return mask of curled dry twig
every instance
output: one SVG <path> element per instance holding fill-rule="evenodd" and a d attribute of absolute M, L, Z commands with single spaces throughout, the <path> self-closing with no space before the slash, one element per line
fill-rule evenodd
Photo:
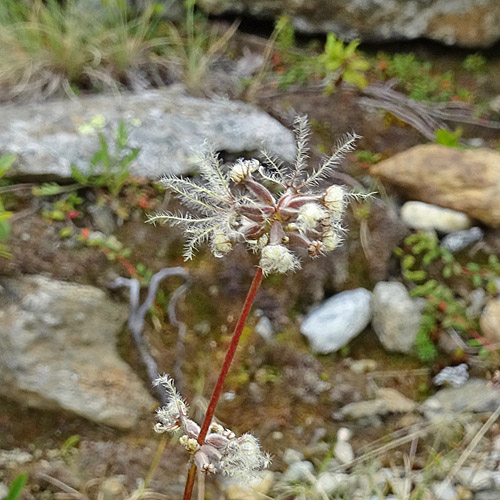
<path fill-rule="evenodd" d="M 476 118 L 470 106 L 464 102 L 435 102 L 429 103 L 414 100 L 399 92 L 394 89 L 395 79 L 383 84 L 372 84 L 362 90 L 365 97 L 359 98 L 359 103 L 363 106 L 380 109 L 384 109 L 422 133 L 428 139 L 434 141 L 437 129 L 449 129 L 446 121 L 475 125 L 495 129 L 500 129 L 500 122 Z"/>
<path fill-rule="evenodd" d="M 110 288 L 128 287 L 130 291 L 130 312 L 128 322 L 128 326 L 141 357 L 144 363 L 151 382 L 157 379 L 159 373 L 157 364 L 151 354 L 142 334 L 146 315 L 155 300 L 158 288 L 162 280 L 168 277 L 177 276 L 183 277 L 186 282 L 176 289 L 172 295 L 168 307 L 169 322 L 178 329 L 177 352 L 178 356 L 174 369 L 178 385 L 182 378 L 181 370 L 183 361 L 184 340 L 186 327 L 176 316 L 176 306 L 180 298 L 185 292 L 189 285 L 189 273 L 181 267 L 172 268 L 164 268 L 152 276 L 144 302 L 140 305 L 140 284 L 137 279 L 117 278 L 110 284 Z M 169 401 L 163 390 L 156 388 L 161 402 L 165 404 Z"/>

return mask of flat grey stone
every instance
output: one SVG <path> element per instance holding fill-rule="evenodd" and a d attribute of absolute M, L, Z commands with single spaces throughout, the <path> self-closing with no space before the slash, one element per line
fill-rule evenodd
<path fill-rule="evenodd" d="M 180 86 L 165 89 L 118 95 L 101 95 L 36 103 L 0 106 L 0 154 L 13 153 L 18 154 L 18 160 L 8 174 L 34 178 L 71 179 L 70 165 L 75 164 L 81 171 L 88 171 L 90 159 L 99 147 L 98 132 L 103 133 L 111 147 L 115 143 L 114 135 L 119 121 L 125 120 L 129 134 L 129 146 L 142 149 L 131 167 L 131 174 L 155 180 L 165 173 L 182 174 L 197 172 L 196 155 L 210 147 L 218 151 L 225 151 L 236 154 L 258 151 L 265 148 L 272 154 L 289 161 L 293 160 L 295 149 L 294 134 L 271 117 L 251 104 L 223 99 L 212 100 L 188 96 Z"/>
<path fill-rule="evenodd" d="M 364 330 L 371 320 L 371 311 L 370 302 L 372 293 L 362 287 L 354 290 L 345 291 L 335 295 L 310 312 L 304 320 L 300 328 L 302 334 L 307 337 L 313 350 L 317 353 L 327 354 L 338 350 L 347 344 Z"/>
<path fill-rule="evenodd" d="M 124 429 L 133 428 L 144 413 L 154 407 L 155 401 L 129 366 L 119 357 L 116 347 L 116 334 L 123 328 L 128 316 L 127 307 L 109 300 L 103 291 L 94 287 L 52 280 L 37 274 L 16 279 L 2 278 L 3 289 L 0 296 L 0 394 L 29 407 L 68 410 L 93 421 Z"/>
<path fill-rule="evenodd" d="M 454 253 L 462 250 L 476 243 L 482 239 L 484 235 L 483 230 L 479 227 L 472 227 L 472 228 L 459 231 L 448 234 L 443 238 L 441 242 L 441 246 L 445 248 Z"/>
<path fill-rule="evenodd" d="M 500 405 L 500 391 L 489 385 L 486 380 L 478 379 L 471 379 L 460 387 L 453 387 L 442 389 L 428 399 L 422 404 L 422 408 L 426 416 L 430 418 L 437 416 L 462 412 L 494 412 Z"/>

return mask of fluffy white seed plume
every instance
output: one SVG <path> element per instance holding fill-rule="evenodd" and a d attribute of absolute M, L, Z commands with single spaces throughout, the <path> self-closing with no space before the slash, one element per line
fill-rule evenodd
<path fill-rule="evenodd" d="M 321 220 L 328 216 L 328 212 L 323 208 L 319 204 L 311 202 L 312 203 L 307 203 L 301 207 L 300 207 L 297 220 L 297 225 L 301 230 L 305 232 L 310 231 L 314 231 L 318 225 Z"/>
<path fill-rule="evenodd" d="M 266 276 L 272 273 L 286 273 L 300 268 L 300 264 L 297 257 L 283 245 L 269 245 L 262 248 L 261 258 L 259 264 Z"/>
<path fill-rule="evenodd" d="M 328 187 L 325 193 L 324 199 L 324 205 L 331 211 L 337 213 L 343 212 L 345 205 L 346 197 L 346 193 L 343 187 L 337 185 L 333 185 Z"/>

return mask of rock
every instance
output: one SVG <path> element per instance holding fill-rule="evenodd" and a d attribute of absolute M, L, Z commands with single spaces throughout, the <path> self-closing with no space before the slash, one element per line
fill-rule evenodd
<path fill-rule="evenodd" d="M 479 318 L 486 304 L 487 297 L 486 292 L 483 288 L 476 288 L 470 292 L 468 299 L 469 300 L 469 304 L 466 309 L 466 314 L 469 319 L 474 319 Z"/>
<path fill-rule="evenodd" d="M 258 321 L 255 327 L 255 332 L 267 342 L 272 342 L 274 339 L 274 333 L 272 323 L 269 318 L 265 316 L 261 316 Z"/>
<path fill-rule="evenodd" d="M 301 326 L 301 333 L 307 337 L 313 350 L 317 353 L 325 354 L 337 351 L 362 332 L 368 324 L 371 318 L 371 310 L 370 305 L 371 293 L 362 287 L 340 293 L 332 297 L 308 314 Z"/>
<path fill-rule="evenodd" d="M 439 145 L 419 145 L 370 167 L 370 173 L 393 186 L 410 198 L 457 210 L 494 227 L 500 227 L 500 205 L 498 201 L 500 194 L 500 153 L 487 148 L 463 151 Z"/>
<path fill-rule="evenodd" d="M 500 342 L 500 300 L 493 299 L 488 302 L 480 317 L 480 326 L 482 335 L 491 343 L 495 343 Z"/>
<path fill-rule="evenodd" d="M 341 427 L 337 432 L 337 441 L 334 447 L 334 456 L 341 464 L 345 464 L 349 463 L 353 461 L 355 457 L 354 452 L 350 443 L 349 442 L 351 435 L 351 431 L 345 427 Z"/>
<path fill-rule="evenodd" d="M 335 419 L 342 417 L 353 419 L 359 419 L 376 416 L 382 416 L 391 413 L 407 413 L 415 410 L 417 406 L 415 402 L 407 398 L 396 390 L 391 388 L 382 388 L 377 390 L 376 395 L 376 399 L 350 403 L 344 406 L 338 413 L 334 414 Z"/>
<path fill-rule="evenodd" d="M 441 240 L 441 246 L 449 250 L 454 253 L 458 252 L 478 242 L 483 238 L 484 234 L 482 229 L 478 227 L 470 227 L 472 228 L 450 233 Z"/>
<path fill-rule="evenodd" d="M 500 114 L 500 95 L 498 95 L 492 99 L 489 103 L 489 108 L 492 112 Z"/>
<path fill-rule="evenodd" d="M 274 476 L 273 472 L 266 470 L 259 473 L 259 477 L 254 481 L 245 481 L 232 479 L 226 480 L 227 484 L 223 487 L 226 499 L 229 500 L 259 500 L 262 498 L 266 497 L 274 482 Z"/>
<path fill-rule="evenodd" d="M 477 470 L 472 467 L 462 467 L 456 474 L 456 479 L 465 487 L 473 491 L 479 491 L 489 489 L 494 486 L 493 476 L 491 472 L 486 470 Z"/>
<path fill-rule="evenodd" d="M 450 366 L 446 367 L 439 372 L 433 379 L 433 383 L 436 385 L 449 385 L 453 387 L 459 387 L 465 384 L 469 378 L 468 368 L 467 364 L 463 363 L 457 366 Z"/>
<path fill-rule="evenodd" d="M 108 205 L 103 205 L 93 204 L 86 207 L 92 219 L 93 227 L 107 236 L 113 235 L 117 227 L 114 214 L 112 208 Z"/>
<path fill-rule="evenodd" d="M 314 473 L 314 468 L 313 464 L 309 461 L 302 461 L 298 462 L 295 462 L 291 464 L 282 476 L 282 480 L 286 483 L 292 483 L 302 481 L 309 482 L 310 478 Z"/>
<path fill-rule="evenodd" d="M 115 335 L 123 328 L 128 316 L 127 307 L 109 300 L 103 291 L 93 287 L 57 281 L 42 276 L 35 275 L 14 279 L 2 278 L 3 293 L 0 299 L 0 394 L 30 407 L 68 410 L 96 422 L 124 429 L 132 429 L 144 412 L 154 407 L 155 403 L 133 371 L 117 354 Z"/>
<path fill-rule="evenodd" d="M 436 499 L 437 500 L 458 500 L 459 497 L 455 489 L 449 481 L 445 480 L 440 482 L 435 482 L 431 484 L 431 489 Z"/>
<path fill-rule="evenodd" d="M 291 465 L 293 463 L 299 462 L 304 460 L 304 456 L 303 453 L 297 450 L 291 448 L 287 448 L 284 453 L 283 456 L 283 460 L 287 465 Z"/>
<path fill-rule="evenodd" d="M 330 400 L 338 404 L 344 405 L 353 402 L 358 402 L 362 400 L 361 394 L 357 391 L 355 387 L 349 384 L 345 383 L 339 384 L 334 384 L 334 388 L 330 392 L 329 396 Z"/>
<path fill-rule="evenodd" d="M 31 462 L 33 459 L 33 454 L 29 453 L 18 448 L 10 450 L 0 450 L 0 469 L 15 469 L 21 465 Z"/>
<path fill-rule="evenodd" d="M 426 38 L 447 44 L 468 47 L 488 47 L 500 38 L 497 27 L 500 23 L 500 7 L 495 0 L 434 0 L 430 2 L 417 2 L 409 0 L 392 1 L 358 0 L 283 0 L 272 2 L 265 0 L 199 0 L 199 6 L 211 14 L 239 14 L 244 13 L 260 18 L 278 17 L 283 14 L 287 14 L 298 31 L 309 33 L 326 33 L 333 32 L 346 39 L 360 38 L 364 41 L 372 42 L 395 41 L 409 39 Z"/>
<path fill-rule="evenodd" d="M 339 412 L 343 417 L 355 420 L 357 419 L 381 415 L 385 415 L 389 412 L 386 404 L 382 399 L 376 399 L 372 400 L 350 403 L 343 407 Z"/>
<path fill-rule="evenodd" d="M 474 500 L 498 500 L 498 491 L 479 491 L 481 492 L 477 492 L 474 496 Z"/>
<path fill-rule="evenodd" d="M 348 474 L 342 473 L 334 473 L 326 471 L 320 474 L 314 484 L 314 490 L 323 494 L 318 498 L 324 498 L 324 495 L 330 495 L 340 488 L 344 488 L 348 485 L 352 487 L 352 482 L 356 480 L 355 476 L 351 478 Z"/>
<path fill-rule="evenodd" d="M 114 135 L 118 122 L 123 119 L 127 124 L 130 146 L 141 148 L 140 154 L 131 166 L 131 174 L 154 179 L 166 173 L 183 174 L 196 171 L 195 155 L 207 147 L 204 141 L 216 150 L 238 154 L 259 150 L 264 146 L 273 154 L 287 160 L 293 160 L 295 148 L 293 134 L 270 116 L 251 105 L 239 102 L 220 99 L 212 100 L 190 97 L 179 86 L 165 89 L 148 91 L 138 94 L 98 95 L 69 100 L 56 100 L 47 102 L 0 106 L 0 114 L 3 118 L 0 124 L 0 153 L 16 153 L 19 159 L 9 171 L 9 175 L 33 178 L 71 178 L 70 164 L 74 164 L 83 171 L 88 171 L 90 159 L 99 147 L 98 132 L 104 133 L 111 150 L 115 142 Z"/>
<path fill-rule="evenodd" d="M 391 388 L 379 388 L 376 392 L 377 399 L 383 400 L 389 413 L 407 413 L 411 412 L 415 410 L 417 406 L 416 402 L 408 398 L 395 389 Z"/>
<path fill-rule="evenodd" d="M 453 414 L 466 411 L 479 413 L 486 412 L 494 412 L 500 405 L 500 391 L 492 387 L 486 380 L 478 379 L 471 379 L 466 383 L 459 387 L 452 387 L 443 389 L 439 391 L 424 402 L 421 407 L 427 418 L 433 418 L 440 415 Z"/>
<path fill-rule="evenodd" d="M 377 362 L 372 359 L 361 359 L 359 360 L 350 360 L 348 364 L 349 368 L 353 373 L 360 374 L 369 372 L 373 371 L 377 369 Z"/>
<path fill-rule="evenodd" d="M 401 216 L 403 221 L 407 226 L 412 228 L 430 231 L 434 230 L 445 233 L 450 233 L 465 230 L 471 227 L 472 223 L 471 219 L 465 214 L 455 210 L 447 209 L 426 203 L 415 201 L 409 201 L 404 204 L 401 209 Z"/>
<path fill-rule="evenodd" d="M 410 353 L 413 347 L 421 322 L 421 313 L 419 307 L 410 297 L 404 285 L 398 282 L 379 282 L 375 287 L 372 296 L 372 306 L 373 314 L 372 325 L 374 330 L 385 349 L 395 352 Z"/>

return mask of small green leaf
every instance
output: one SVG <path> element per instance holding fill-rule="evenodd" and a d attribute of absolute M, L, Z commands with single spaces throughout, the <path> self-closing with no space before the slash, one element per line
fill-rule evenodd
<path fill-rule="evenodd" d="M 3 242 L 7 240 L 9 236 L 11 231 L 11 227 L 9 222 L 5 220 L 1 221 L 0 222 L 0 242 Z"/>
<path fill-rule="evenodd" d="M 410 270 L 413 266 L 415 264 L 416 260 L 414 256 L 410 254 L 408 254 L 404 256 L 402 260 L 402 265 L 403 269 L 408 270 Z"/>
<path fill-rule="evenodd" d="M 0 156 L 0 178 L 5 174 L 7 170 L 11 167 L 17 158 L 17 155 L 13 154 L 6 154 L 8 155 L 4 155 Z"/>
<path fill-rule="evenodd" d="M 342 78 L 345 82 L 353 84 L 360 88 L 362 88 L 366 87 L 367 83 L 367 81 L 364 75 L 357 71 L 347 70 L 342 74 Z"/>
<path fill-rule="evenodd" d="M 7 211 L 0 211 L 0 222 L 5 221 L 11 218 L 13 214 L 13 212 Z"/>
<path fill-rule="evenodd" d="M 468 263 L 466 266 L 467 269 L 473 272 L 480 272 L 481 268 L 479 264 L 470 262 L 472 263 Z"/>
<path fill-rule="evenodd" d="M 77 446 L 81 439 L 82 438 L 78 435 L 73 435 L 66 439 L 66 440 L 61 447 L 61 451 L 62 453 L 66 453 L 70 450 L 76 446 Z"/>
<path fill-rule="evenodd" d="M 121 119 L 118 124 L 116 139 L 116 142 L 119 149 L 124 149 L 127 145 L 128 139 L 128 135 L 125 122 Z"/>
<path fill-rule="evenodd" d="M 26 484 L 28 478 L 27 474 L 23 472 L 16 477 L 11 484 L 9 491 L 7 495 L 4 500 L 17 500 L 19 497 L 23 489 Z"/>
<path fill-rule="evenodd" d="M 447 265 L 443 268 L 443 269 L 442 273 L 443 277 L 447 279 L 451 277 L 452 275 L 452 270 L 451 266 Z"/>
<path fill-rule="evenodd" d="M 479 288 L 482 284 L 483 280 L 480 274 L 474 274 L 472 277 L 472 281 L 473 285 L 475 288 Z"/>
<path fill-rule="evenodd" d="M 62 238 L 62 239 L 71 237 L 73 234 L 73 228 L 68 226 L 63 228 L 59 231 L 59 237 Z"/>

